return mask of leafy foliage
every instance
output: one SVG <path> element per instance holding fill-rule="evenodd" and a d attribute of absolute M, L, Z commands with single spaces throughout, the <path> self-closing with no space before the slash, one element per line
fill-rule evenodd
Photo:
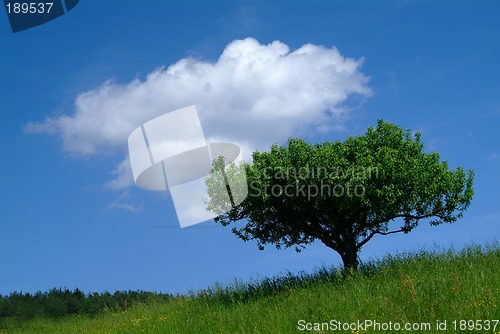
<path fill-rule="evenodd" d="M 365 135 L 347 138 L 344 142 L 339 141 L 311 144 L 296 138 L 289 139 L 287 147 L 272 145 L 269 152 L 253 152 L 253 163 L 225 166 L 221 159 L 214 164 L 213 172 L 206 180 L 209 192 L 207 208 L 219 215 L 215 220 L 225 226 L 244 219 L 246 224 L 232 229 L 233 233 L 245 241 L 256 240 L 260 249 L 266 244 L 272 244 L 278 247 L 295 247 L 297 251 L 318 239 L 341 255 L 345 267 L 356 269 L 358 265 L 357 252 L 376 234 L 384 235 L 401 232 L 409 233 L 425 218 L 432 225 L 456 222 L 468 207 L 473 196 L 473 170 L 466 171 L 460 167 L 450 171 L 446 161 L 441 161 L 438 153 L 425 153 L 420 133 L 415 133 L 379 119 L 377 127 L 369 127 Z M 220 195 L 221 184 L 227 184 L 227 178 L 241 180 L 245 174 L 249 192 L 244 201 L 237 205 Z M 401 221 L 399 228 L 390 229 L 392 221 Z"/>

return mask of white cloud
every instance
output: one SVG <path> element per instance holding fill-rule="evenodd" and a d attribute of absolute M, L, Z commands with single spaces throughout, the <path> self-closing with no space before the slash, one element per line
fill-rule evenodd
<path fill-rule="evenodd" d="M 307 44 L 292 52 L 286 44 L 277 41 L 264 45 L 251 38 L 236 40 L 228 44 L 217 61 L 211 62 L 185 57 L 167 68 L 159 68 L 148 74 L 144 81 L 136 79 L 123 85 L 109 80 L 93 90 L 82 93 L 75 99 L 75 113 L 48 118 L 42 122 L 30 122 L 25 127 L 25 132 L 55 134 L 62 139 L 62 148 L 67 153 L 78 156 L 89 156 L 107 153 L 126 155 L 128 135 L 136 128 L 148 120 L 168 112 L 194 104 L 198 110 L 206 137 L 210 140 L 216 138 L 239 144 L 250 149 L 266 149 L 271 143 L 282 142 L 291 136 L 299 136 L 308 130 L 322 131 L 338 127 L 347 111 L 344 104 L 350 95 L 370 96 L 371 92 L 367 86 L 368 78 L 360 70 L 363 61 L 343 57 L 337 49 Z M 126 158 L 113 172 L 115 178 L 106 185 L 113 189 L 122 189 L 131 184 L 130 169 Z M 247 159 L 249 152 L 243 153 Z"/>
<path fill-rule="evenodd" d="M 113 179 L 105 183 L 105 188 L 113 190 L 119 190 L 124 189 L 128 187 L 135 182 L 133 177 L 129 159 L 128 154 L 127 157 L 119 163 L 111 173 L 113 175 Z"/>
<path fill-rule="evenodd" d="M 143 207 L 141 206 L 137 206 L 130 204 L 115 202 L 113 202 L 108 205 L 109 208 L 113 208 L 122 209 L 131 212 L 135 213 L 139 212 L 143 210 Z"/>
<path fill-rule="evenodd" d="M 122 209 L 131 212 L 135 213 L 139 212 L 143 210 L 143 205 L 134 205 L 126 202 L 130 200 L 131 198 L 130 193 L 127 189 L 126 191 L 122 192 L 120 196 L 114 201 L 108 205 L 109 208 L 113 208 Z"/>
<path fill-rule="evenodd" d="M 499 159 L 500 157 L 500 155 L 497 153 L 495 152 L 491 154 L 486 158 L 489 160 L 490 160 L 494 161 Z"/>

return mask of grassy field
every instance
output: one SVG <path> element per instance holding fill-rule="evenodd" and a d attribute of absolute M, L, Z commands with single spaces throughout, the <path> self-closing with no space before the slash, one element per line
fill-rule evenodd
<path fill-rule="evenodd" d="M 216 287 L 190 295 L 175 297 L 168 301 L 138 304 L 123 312 L 106 311 L 93 318 L 82 316 L 72 316 L 56 320 L 38 319 L 22 322 L 11 320 L 4 321 L 0 333 L 222 333 L 436 333 L 500 333 L 500 249 L 498 243 L 492 246 L 471 246 L 459 251 L 424 251 L 387 257 L 377 261 L 363 264 L 357 273 L 346 274 L 335 268 L 324 268 L 311 275 L 286 275 L 282 277 L 244 283 L 237 283 L 228 287 Z M 405 330 L 406 325 L 412 326 L 413 330 Z"/>

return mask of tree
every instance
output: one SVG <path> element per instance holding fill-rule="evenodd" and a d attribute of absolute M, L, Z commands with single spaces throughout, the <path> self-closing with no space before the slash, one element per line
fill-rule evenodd
<path fill-rule="evenodd" d="M 287 147 L 272 145 L 269 152 L 253 152 L 253 163 L 231 164 L 226 166 L 223 159 L 219 158 L 212 168 L 212 173 L 205 179 L 208 189 L 207 209 L 217 214 L 215 221 L 225 226 L 240 221 L 232 230 L 235 235 L 244 240 L 256 240 L 260 249 L 266 244 L 274 244 L 277 248 L 294 246 L 297 252 L 318 239 L 340 255 L 345 269 L 357 269 L 359 249 L 376 235 L 411 232 L 424 219 L 432 225 L 455 222 L 468 207 L 473 196 L 473 170 L 465 171 L 460 167 L 450 170 L 446 161 L 440 161 L 439 153 L 425 153 L 420 133 L 415 133 L 379 119 L 376 127 L 369 127 L 365 135 L 349 137 L 343 142 L 339 141 L 310 144 L 298 138 L 289 138 Z M 228 180 L 243 182 L 248 188 L 248 195 L 240 204 L 234 205 Z M 220 195 L 222 186 L 229 191 L 229 197 Z"/>

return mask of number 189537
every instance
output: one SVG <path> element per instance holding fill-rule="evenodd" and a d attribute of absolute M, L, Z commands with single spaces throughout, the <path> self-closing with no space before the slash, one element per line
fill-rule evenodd
<path fill-rule="evenodd" d="M 8 14 L 14 13 L 15 14 L 21 14 L 19 13 L 26 14 L 49 14 L 54 3 L 49 2 L 45 3 L 33 3 L 35 2 L 27 3 L 21 3 L 17 2 L 15 3 L 10 3 L 6 4 Z"/>

